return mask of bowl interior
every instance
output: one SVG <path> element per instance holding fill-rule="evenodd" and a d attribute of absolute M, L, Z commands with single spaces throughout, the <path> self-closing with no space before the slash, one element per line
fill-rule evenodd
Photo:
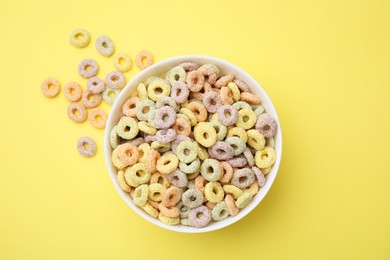
<path fill-rule="evenodd" d="M 274 107 L 270 99 L 261 86 L 251 76 L 241 69 L 234 65 L 219 59 L 211 57 L 194 55 L 188 56 L 181 56 L 168 59 L 157 63 L 149 67 L 141 72 L 129 82 L 118 97 L 111 110 L 106 126 L 106 130 L 104 138 L 104 148 L 106 164 L 112 181 L 116 189 L 125 202 L 137 213 L 150 222 L 158 226 L 171 230 L 180 232 L 197 233 L 210 231 L 219 229 L 232 224 L 245 216 L 257 206 L 268 192 L 277 174 L 279 168 L 282 152 L 282 140 L 280 124 Z M 130 196 L 120 188 L 116 180 L 116 175 L 117 171 L 111 162 L 111 157 L 112 149 L 109 140 L 109 135 L 112 128 L 116 125 L 120 118 L 121 114 L 122 105 L 132 92 L 136 90 L 138 83 L 143 82 L 149 77 L 155 75 L 163 75 L 171 68 L 186 61 L 190 61 L 200 64 L 204 64 L 209 63 L 218 66 L 222 75 L 230 73 L 239 79 L 245 82 L 251 90 L 251 92 L 259 96 L 265 109 L 278 123 L 278 129 L 275 140 L 276 161 L 270 173 L 266 177 L 266 184 L 259 191 L 248 206 L 241 210 L 239 214 L 221 221 L 211 223 L 207 226 L 202 228 L 195 228 L 181 225 L 171 226 L 164 224 L 157 219 L 153 218 L 147 214 L 140 208 L 133 203 Z"/>

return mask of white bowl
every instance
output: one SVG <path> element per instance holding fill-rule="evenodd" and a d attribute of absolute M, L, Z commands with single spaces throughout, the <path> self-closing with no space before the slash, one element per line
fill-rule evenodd
<path fill-rule="evenodd" d="M 221 59 L 206 56 L 191 55 L 187 56 L 180 56 L 167 59 L 159 62 L 142 71 L 129 82 L 118 97 L 111 110 L 106 126 L 104 141 L 104 148 L 106 164 L 112 181 L 117 191 L 125 202 L 128 204 L 131 209 L 148 221 L 163 228 L 179 232 L 196 233 L 206 232 L 216 230 L 230 225 L 241 219 L 254 209 L 263 199 L 271 187 L 277 174 L 281 160 L 282 150 L 282 138 L 280 124 L 274 107 L 270 99 L 259 83 L 243 70 L 236 66 Z M 208 226 L 201 228 L 196 228 L 182 225 L 170 226 L 163 223 L 147 214 L 140 208 L 133 203 L 131 198 L 128 193 L 124 192 L 119 186 L 116 180 L 117 171 L 111 162 L 111 156 L 112 150 L 109 140 L 110 130 L 116 125 L 120 118 L 122 105 L 132 92 L 136 90 L 138 83 L 143 82 L 149 77 L 155 75 L 162 75 L 170 69 L 177 65 L 186 61 L 190 61 L 200 64 L 213 64 L 219 67 L 222 75 L 230 73 L 247 84 L 250 88 L 252 93 L 256 94 L 262 99 L 262 104 L 266 110 L 278 123 L 278 130 L 275 139 L 276 161 L 271 171 L 266 177 L 266 183 L 255 196 L 250 204 L 240 211 L 238 215 L 216 222 L 211 222 Z"/>

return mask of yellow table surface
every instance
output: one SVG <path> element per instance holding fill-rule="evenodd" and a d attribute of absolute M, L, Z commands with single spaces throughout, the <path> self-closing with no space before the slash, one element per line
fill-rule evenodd
<path fill-rule="evenodd" d="M 364 1 L 254 1 L 116 1 L 40 1 L 18 1 L 5 2 L 0 9 L 0 68 L 1 74 L 0 111 L 0 259 L 390 259 L 390 137 L 390 2 L 386 0 Z M 41 94 L 40 83 L 48 76 L 57 77 L 62 85 L 74 79 L 84 86 L 86 81 L 77 74 L 77 65 L 81 59 L 89 57 L 97 60 L 101 68 L 99 76 L 103 77 L 114 69 L 111 58 L 105 58 L 96 51 L 94 41 L 99 34 L 107 34 L 113 39 L 117 51 L 128 52 L 133 58 L 139 50 L 150 50 L 157 60 L 185 54 L 199 54 L 219 57 L 240 66 L 254 77 L 269 94 L 278 112 L 283 131 L 283 158 L 276 181 L 263 202 L 250 214 L 238 223 L 218 231 L 202 234 L 181 234 L 162 229 L 147 222 L 133 212 L 122 200 L 113 187 L 105 166 L 103 154 L 103 130 L 94 129 L 89 123 L 76 124 L 68 119 L 66 110 L 68 103 L 62 94 L 50 100 Z M 98 143 L 98 154 L 92 159 L 82 158 L 76 150 L 77 138 L 85 135 L 93 137 Z M 92 34 L 92 42 L 86 49 L 76 49 L 67 42 L 70 32 L 76 28 L 85 28 Z M 128 80 L 140 71 L 135 67 L 126 76 Z M 104 110 L 109 111 L 109 106 L 101 105 Z"/>

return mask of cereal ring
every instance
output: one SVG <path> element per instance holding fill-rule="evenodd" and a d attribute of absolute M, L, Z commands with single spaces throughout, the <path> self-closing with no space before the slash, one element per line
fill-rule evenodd
<path fill-rule="evenodd" d="M 175 140 L 173 142 L 172 140 L 171 146 L 172 150 L 176 155 L 177 151 L 177 148 L 179 144 L 183 141 L 190 141 L 192 140 L 188 137 L 183 135 L 177 135 Z"/>
<path fill-rule="evenodd" d="M 224 141 L 227 143 L 232 147 L 234 151 L 234 155 L 236 156 L 241 154 L 242 153 L 243 153 L 246 148 L 246 146 L 245 142 L 241 139 L 237 137 L 229 137 Z"/>
<path fill-rule="evenodd" d="M 226 194 L 230 194 L 232 195 L 234 199 L 238 199 L 238 197 L 240 197 L 242 195 L 243 191 L 241 189 L 234 185 L 225 185 L 224 184 L 223 189 L 225 193 Z"/>
<path fill-rule="evenodd" d="M 176 217 L 177 218 L 173 218 L 166 216 L 160 212 L 158 216 L 158 219 L 163 223 L 167 225 L 176 225 L 180 223 L 180 218 Z"/>
<path fill-rule="evenodd" d="M 46 96 L 47 97 L 54 97 L 58 95 L 60 91 L 60 83 L 55 78 L 49 77 L 42 82 L 41 87 L 42 94 Z"/>
<path fill-rule="evenodd" d="M 164 205 L 160 203 L 159 205 L 159 209 L 161 213 L 162 214 L 170 218 L 176 218 L 180 216 L 180 211 L 178 207 L 177 206 L 169 207 L 169 208 L 164 206 Z"/>
<path fill-rule="evenodd" d="M 269 147 L 265 147 L 263 150 L 259 151 L 256 152 L 255 158 L 255 162 L 258 168 L 259 167 L 261 169 L 271 167 L 275 162 L 275 151 L 273 148 Z"/>
<path fill-rule="evenodd" d="M 205 147 L 210 147 L 214 145 L 216 143 L 217 139 L 217 135 L 216 131 L 213 126 L 208 123 L 204 122 L 199 122 L 194 128 L 194 137 L 196 141 L 200 144 Z"/>
<path fill-rule="evenodd" d="M 133 139 L 129 142 L 133 145 L 136 146 L 142 145 L 141 144 L 145 143 L 145 139 L 142 137 L 138 137 L 138 138 Z"/>
<path fill-rule="evenodd" d="M 124 176 L 124 172 L 123 170 L 119 170 L 117 175 L 116 179 L 121 189 L 126 192 L 130 192 L 131 191 L 131 187 L 126 183 Z"/>
<path fill-rule="evenodd" d="M 234 172 L 233 176 L 231 180 L 232 185 L 236 186 L 239 188 L 246 188 L 252 184 L 255 180 L 254 172 L 251 169 L 247 168 L 242 168 L 244 169 L 240 169 L 235 172 Z"/>
<path fill-rule="evenodd" d="M 175 102 L 180 104 L 186 101 L 189 95 L 189 90 L 186 84 L 181 82 L 177 82 L 173 84 L 171 88 L 171 98 L 174 99 Z"/>
<path fill-rule="evenodd" d="M 188 189 L 195 189 L 196 188 L 194 182 L 195 181 L 189 181 L 186 187 Z"/>
<path fill-rule="evenodd" d="M 92 126 L 93 126 L 96 128 L 101 129 L 105 128 L 107 119 L 107 115 L 105 111 L 99 108 L 94 108 L 90 110 L 88 115 L 88 119 Z"/>
<path fill-rule="evenodd" d="M 162 129 L 157 131 L 156 136 L 157 141 L 161 142 L 162 143 L 169 143 L 176 139 L 176 131 L 173 129 Z"/>
<path fill-rule="evenodd" d="M 233 82 L 236 84 L 241 91 L 242 92 L 248 92 L 250 91 L 248 86 L 242 81 L 238 79 L 235 79 Z"/>
<path fill-rule="evenodd" d="M 174 154 L 171 152 L 163 154 L 157 161 L 157 163 L 156 167 L 159 172 L 163 174 L 167 174 L 171 173 L 175 170 L 177 169 L 179 161 L 175 154 Z"/>
<path fill-rule="evenodd" d="M 197 158 L 198 150 L 197 146 L 193 143 L 190 141 L 183 141 L 177 146 L 176 151 L 177 157 L 181 162 L 185 163 L 189 163 L 193 161 Z"/>
<path fill-rule="evenodd" d="M 139 83 L 137 87 L 137 92 L 140 99 L 143 100 L 149 99 L 149 98 L 145 84 L 141 83 Z"/>
<path fill-rule="evenodd" d="M 156 134 L 157 130 L 147 122 L 145 121 L 142 121 L 138 122 L 138 127 L 140 131 L 149 135 L 153 135 Z"/>
<path fill-rule="evenodd" d="M 113 72 L 108 73 L 105 78 L 107 87 L 113 89 L 122 89 L 125 85 L 125 81 L 126 81 L 125 77 L 121 72 L 117 71 L 113 71 Z"/>
<path fill-rule="evenodd" d="M 243 154 L 244 154 L 244 155 L 249 166 L 252 167 L 254 166 L 254 157 L 252 153 L 249 148 L 246 148 Z"/>
<path fill-rule="evenodd" d="M 123 169 L 127 167 L 128 165 L 120 160 L 119 157 L 119 148 L 117 147 L 112 151 L 111 158 L 112 164 L 118 169 Z"/>
<path fill-rule="evenodd" d="M 146 141 L 144 142 L 151 143 L 153 142 L 156 141 L 156 136 L 154 135 L 150 135 L 146 134 L 144 140 Z"/>
<path fill-rule="evenodd" d="M 191 181 L 198 177 L 200 173 L 200 169 L 196 170 L 194 173 L 190 174 L 187 174 L 187 178 L 190 182 Z"/>
<path fill-rule="evenodd" d="M 74 47 L 81 48 L 85 47 L 89 44 L 90 40 L 90 35 L 86 30 L 82 29 L 77 29 L 73 31 L 72 32 L 69 39 L 70 42 Z"/>
<path fill-rule="evenodd" d="M 109 37 L 105 35 L 100 35 L 96 40 L 95 45 L 97 49 L 98 52 L 104 56 L 108 57 L 112 55 L 113 54 L 115 49 L 114 45 L 112 41 Z"/>
<path fill-rule="evenodd" d="M 148 196 L 148 185 L 144 184 L 137 187 L 134 192 L 133 203 L 138 206 L 142 206 L 143 205 L 147 202 Z"/>
<path fill-rule="evenodd" d="M 101 103 L 102 99 L 102 95 L 100 94 L 95 94 L 87 90 L 83 92 L 82 95 L 81 99 L 83 104 L 86 108 L 93 108 L 97 106 Z"/>
<path fill-rule="evenodd" d="M 180 135 L 189 136 L 191 132 L 191 124 L 189 121 L 182 118 L 178 118 L 177 116 L 175 123 L 172 127 L 176 132 L 177 135 Z"/>
<path fill-rule="evenodd" d="M 224 184 L 225 184 L 229 183 L 233 175 L 233 169 L 231 165 L 229 163 L 225 162 L 220 162 L 221 167 L 222 171 L 222 178 L 219 179 L 220 182 Z"/>
<path fill-rule="evenodd" d="M 227 85 L 230 90 L 231 91 L 233 100 L 236 102 L 240 100 L 240 91 L 238 87 L 234 82 L 229 82 L 231 83 L 227 83 L 229 84 Z"/>
<path fill-rule="evenodd" d="M 138 102 L 140 102 L 140 99 L 137 97 L 130 97 L 130 98 L 126 100 L 124 104 L 122 106 L 122 112 L 125 116 L 130 117 L 136 117 L 136 107 Z"/>
<path fill-rule="evenodd" d="M 98 65 L 96 61 L 92 59 L 85 59 L 81 61 L 78 66 L 78 71 L 81 76 L 85 78 L 90 78 L 96 76 L 96 73 L 97 75 L 99 69 Z"/>
<path fill-rule="evenodd" d="M 154 209 L 159 210 L 159 204 L 161 203 L 154 201 L 153 201 L 149 199 L 148 198 L 147 203 L 149 203 Z"/>
<path fill-rule="evenodd" d="M 123 116 L 117 125 L 117 132 L 120 137 L 127 140 L 132 139 L 138 134 L 139 130 L 137 125 L 137 121 L 134 118 Z"/>
<path fill-rule="evenodd" d="M 223 200 L 224 196 L 224 192 L 222 187 L 220 183 L 218 182 L 210 182 L 206 184 L 205 189 L 205 196 L 207 200 L 213 203 L 217 203 Z"/>
<path fill-rule="evenodd" d="M 131 166 L 138 162 L 139 158 L 139 153 L 137 147 L 129 143 L 125 143 L 118 146 L 118 155 L 119 159 L 127 165 Z"/>
<path fill-rule="evenodd" d="M 88 91 L 95 94 L 99 94 L 103 92 L 105 89 L 106 88 L 105 83 L 103 80 L 98 77 L 92 77 L 88 79 L 86 85 Z"/>
<path fill-rule="evenodd" d="M 245 192 L 236 200 L 235 204 L 237 208 L 241 209 L 245 207 L 252 201 L 253 195 L 249 192 Z"/>
<path fill-rule="evenodd" d="M 160 77 L 155 76 L 151 76 L 149 77 L 145 80 L 144 85 L 147 86 L 153 81 L 158 78 Z"/>
<path fill-rule="evenodd" d="M 136 115 L 139 120 L 148 120 L 148 117 L 152 111 L 156 109 L 156 105 L 155 104 L 152 100 L 148 99 L 147 99 L 140 101 L 136 106 Z"/>
<path fill-rule="evenodd" d="M 96 153 L 96 143 L 89 137 L 85 136 L 79 138 L 77 144 L 77 148 L 80 154 L 86 157 L 91 157 L 95 155 Z"/>
<path fill-rule="evenodd" d="M 202 103 L 196 102 L 190 102 L 187 106 L 186 108 L 192 111 L 194 114 L 196 118 L 197 122 L 202 122 L 206 121 L 207 117 L 207 111 L 205 107 Z"/>
<path fill-rule="evenodd" d="M 145 184 L 149 182 L 151 178 L 151 173 L 148 172 L 144 163 L 137 163 L 132 166 L 126 169 L 125 173 L 125 177 L 126 181 L 130 186 L 137 187 L 140 185 Z M 136 150 L 137 152 L 138 154 L 138 150 Z"/>
<path fill-rule="evenodd" d="M 261 99 L 255 95 L 249 92 L 242 92 L 240 96 L 240 100 L 249 103 L 251 105 L 259 105 L 261 103 Z"/>
<path fill-rule="evenodd" d="M 252 167 L 252 171 L 254 172 L 257 183 L 259 187 L 263 187 L 265 185 L 266 179 L 264 175 L 261 170 L 257 167 Z"/>
<path fill-rule="evenodd" d="M 149 202 L 146 202 L 145 204 L 140 207 L 146 212 L 146 213 L 155 218 L 157 218 L 159 214 L 158 210 L 153 207 Z"/>
<path fill-rule="evenodd" d="M 257 183 L 258 182 L 253 182 L 249 187 L 243 190 L 244 192 L 248 192 L 252 194 L 252 196 L 254 196 L 258 193 L 259 189 L 259 187 Z"/>
<path fill-rule="evenodd" d="M 157 141 L 153 141 L 151 144 L 151 148 L 156 150 L 160 153 L 163 153 L 168 151 L 171 150 L 171 147 L 170 143 L 162 143 Z"/>
<path fill-rule="evenodd" d="M 230 215 L 233 216 L 237 215 L 239 213 L 239 209 L 235 206 L 235 202 L 232 196 L 230 195 L 226 195 L 224 202 L 225 200 L 225 202 Z"/>
<path fill-rule="evenodd" d="M 161 184 L 159 183 L 152 183 L 149 185 L 149 189 L 148 198 L 153 201 L 158 202 L 162 201 L 162 195 L 166 188 Z"/>
<path fill-rule="evenodd" d="M 238 157 L 233 157 L 233 158 L 227 161 L 232 167 L 236 167 L 240 168 L 245 166 L 246 164 L 247 166 L 247 161 L 244 155 L 240 154 L 242 155 L 236 156 Z"/>
<path fill-rule="evenodd" d="M 209 155 L 213 158 L 220 160 L 227 160 L 231 159 L 234 155 L 234 151 L 232 147 L 228 144 L 225 142 L 221 141 L 217 141 L 213 146 L 208 149 Z"/>
<path fill-rule="evenodd" d="M 223 104 L 228 105 L 232 105 L 234 101 L 233 99 L 231 90 L 227 87 L 222 87 L 220 91 L 220 97 Z"/>
<path fill-rule="evenodd" d="M 169 207 L 174 206 L 181 200 L 182 194 L 181 190 L 178 187 L 172 186 L 170 188 L 166 189 L 164 193 L 163 192 L 162 202 L 161 202 L 164 206 Z"/>
<path fill-rule="evenodd" d="M 214 85 L 216 82 L 218 76 L 218 72 L 216 68 L 216 66 L 212 65 L 210 67 L 210 64 L 204 64 L 206 65 L 202 65 L 197 71 L 201 72 L 203 75 L 205 81 L 211 85 Z"/>
<path fill-rule="evenodd" d="M 177 205 L 180 211 L 180 218 L 187 218 L 188 216 L 188 215 L 190 208 L 188 208 L 188 207 L 184 205 L 182 201 L 180 201 Z"/>
<path fill-rule="evenodd" d="M 259 116 L 255 127 L 265 138 L 269 138 L 274 136 L 276 134 L 277 128 L 277 124 L 276 122 L 269 114 L 265 113 Z"/>
<path fill-rule="evenodd" d="M 251 147 L 252 147 L 258 151 L 263 149 L 265 145 L 265 140 L 263 135 L 258 131 L 254 129 L 252 129 L 247 131 L 248 139 L 247 144 Z"/>
<path fill-rule="evenodd" d="M 187 164 L 183 162 L 179 162 L 179 167 L 184 173 L 189 174 L 195 173 L 196 171 L 200 169 L 200 162 L 199 158 L 197 158 L 193 161 L 189 163 L 191 164 Z"/>
<path fill-rule="evenodd" d="M 106 88 L 103 92 L 102 96 L 104 101 L 108 104 L 111 105 L 113 105 L 120 92 L 120 90 L 118 89 L 113 90 L 115 89 Z"/>
<path fill-rule="evenodd" d="M 203 194 L 204 192 L 205 186 L 207 183 L 207 181 L 200 175 L 196 177 L 194 182 L 195 184 L 196 189 L 202 192 Z"/>
<path fill-rule="evenodd" d="M 204 197 L 202 193 L 196 189 L 188 189 L 187 191 L 183 193 L 182 197 L 182 201 L 185 206 L 191 209 L 199 206 L 202 205 L 203 201 L 204 201 Z"/>
<path fill-rule="evenodd" d="M 152 173 L 156 172 L 157 170 L 156 166 L 157 164 L 158 159 L 160 158 L 160 153 L 156 150 L 152 149 L 146 153 L 145 158 L 146 167 L 147 171 L 151 172 Z"/>
<path fill-rule="evenodd" d="M 191 62 L 185 62 L 178 65 L 178 66 L 182 67 L 186 72 L 190 72 L 194 70 L 197 70 L 199 67 L 199 65 L 195 63 Z"/>
<path fill-rule="evenodd" d="M 222 105 L 218 110 L 218 118 L 220 122 L 226 126 L 229 126 L 235 124 L 238 118 L 238 114 L 237 110 L 233 107 L 229 105 Z"/>
<path fill-rule="evenodd" d="M 113 63 L 116 69 L 121 72 L 128 72 L 132 67 L 132 61 L 130 56 L 125 53 L 118 53 L 114 56 L 113 61 Z"/>
<path fill-rule="evenodd" d="M 170 183 L 179 188 L 183 188 L 187 186 L 188 182 L 188 180 L 186 174 L 181 171 L 180 169 L 176 169 L 176 170 L 166 176 Z"/>
<path fill-rule="evenodd" d="M 166 177 L 161 174 L 157 172 L 155 173 L 153 173 L 151 177 L 150 182 L 151 184 L 156 183 L 158 183 L 162 185 L 166 188 L 169 188 L 171 184 L 170 183 Z"/>
<path fill-rule="evenodd" d="M 196 208 L 190 210 L 188 215 L 188 219 L 191 226 L 199 228 L 206 226 L 211 221 L 211 217 L 210 210 L 206 207 L 202 205 Z"/>
<path fill-rule="evenodd" d="M 200 71 L 199 70 L 195 70 L 188 73 L 186 81 L 187 85 L 188 88 L 193 92 L 199 92 L 202 88 L 204 84 L 205 80 L 204 74 Z"/>
<path fill-rule="evenodd" d="M 205 204 L 205 206 L 211 210 L 216 206 L 216 203 L 213 203 L 209 201 L 208 200 Z"/>
<path fill-rule="evenodd" d="M 187 74 L 183 67 L 179 66 L 177 66 L 168 71 L 166 75 L 166 80 L 172 85 L 176 82 L 186 82 Z"/>
<path fill-rule="evenodd" d="M 224 139 L 227 133 L 227 127 L 223 125 L 218 121 L 213 121 L 208 123 L 213 126 L 213 127 L 216 131 L 217 135 L 217 140 L 220 141 Z"/>
<path fill-rule="evenodd" d="M 233 127 L 227 131 L 227 133 L 226 137 L 231 137 L 235 136 L 238 137 L 245 142 L 247 142 L 248 138 L 247 132 L 242 128 L 240 127 Z"/>
<path fill-rule="evenodd" d="M 245 108 L 238 111 L 238 118 L 236 122 L 236 126 L 241 127 L 246 130 L 252 128 L 256 123 L 257 118 L 255 113 L 254 113 L 252 109 Z"/>
<path fill-rule="evenodd" d="M 237 101 L 239 102 L 235 102 L 232 106 L 238 111 L 245 108 L 252 109 L 252 108 L 248 103 L 241 101 Z"/>
<path fill-rule="evenodd" d="M 168 106 L 164 106 L 156 110 L 155 116 L 153 121 L 157 129 L 167 129 L 171 127 L 175 122 L 176 118 L 176 113 L 173 108 Z"/>
<path fill-rule="evenodd" d="M 210 157 L 209 156 L 209 155 L 206 149 L 197 142 L 195 140 L 194 144 L 197 146 L 198 150 L 198 157 L 200 160 L 204 160 Z"/>
<path fill-rule="evenodd" d="M 204 179 L 208 181 L 216 181 L 220 179 L 222 172 L 221 166 L 219 162 L 217 160 L 213 159 L 205 159 L 201 165 L 201 174 Z"/>
<path fill-rule="evenodd" d="M 195 100 L 198 101 L 202 102 L 204 98 L 205 93 L 213 91 L 212 90 L 212 88 L 210 84 L 206 82 L 205 82 L 201 89 L 197 92 L 192 92 L 190 93 L 190 97 Z"/>
<path fill-rule="evenodd" d="M 138 146 L 139 162 L 146 163 L 146 156 L 147 152 L 151 150 L 150 145 L 147 143 L 143 143 Z"/>
<path fill-rule="evenodd" d="M 144 70 L 146 68 L 150 66 L 154 63 L 154 61 L 153 57 L 151 53 L 147 51 L 140 51 L 136 56 L 135 61 L 136 65 L 140 70 Z"/>
<path fill-rule="evenodd" d="M 275 141 L 273 137 L 268 138 L 264 139 L 266 140 L 265 146 L 266 146 L 270 147 L 275 148 Z"/>
<path fill-rule="evenodd" d="M 217 80 L 214 85 L 216 86 L 214 87 L 221 88 L 227 86 L 228 84 L 234 80 L 234 75 L 230 74 L 228 74 L 224 76 Z"/>
<path fill-rule="evenodd" d="M 121 140 L 121 139 L 118 135 L 116 131 L 117 127 L 118 126 L 114 126 L 110 132 L 110 144 L 113 149 L 114 149 L 120 144 Z"/>
<path fill-rule="evenodd" d="M 225 219 L 229 216 L 229 212 L 225 202 L 224 201 L 220 201 L 222 202 L 217 203 L 213 209 L 212 209 L 211 213 L 212 219 L 216 221 L 220 221 Z"/>
<path fill-rule="evenodd" d="M 222 101 L 219 94 L 216 93 L 212 91 L 205 93 L 203 97 L 203 103 L 206 108 L 208 112 L 212 113 L 216 113 L 221 106 L 222 106 Z"/>
<path fill-rule="evenodd" d="M 68 114 L 68 117 L 75 122 L 78 123 L 84 122 L 87 118 L 87 112 L 84 106 L 80 103 L 70 103 L 67 110 Z"/>
<path fill-rule="evenodd" d="M 185 115 L 190 120 L 191 124 L 191 126 L 195 126 L 197 124 L 197 120 L 194 113 L 190 110 L 188 108 L 182 107 L 179 111 L 180 113 Z"/>
<path fill-rule="evenodd" d="M 269 167 L 265 168 L 263 168 L 261 169 L 263 174 L 266 175 L 272 170 L 272 166 Z"/>
<path fill-rule="evenodd" d="M 162 97 L 158 99 L 156 103 L 156 107 L 159 108 L 163 107 L 164 106 L 168 106 L 172 107 L 177 113 L 179 111 L 179 107 L 174 100 L 174 99 L 168 96 L 160 96 Z"/>
<path fill-rule="evenodd" d="M 74 82 L 70 82 L 64 86 L 64 95 L 67 100 L 71 102 L 75 102 L 79 100 L 81 98 L 82 92 L 81 86 L 76 82 L 72 81 Z"/>
<path fill-rule="evenodd" d="M 263 114 L 265 110 L 263 106 L 260 105 L 258 106 L 254 109 L 254 114 L 255 112 L 256 117 L 258 117 L 262 114 Z"/>

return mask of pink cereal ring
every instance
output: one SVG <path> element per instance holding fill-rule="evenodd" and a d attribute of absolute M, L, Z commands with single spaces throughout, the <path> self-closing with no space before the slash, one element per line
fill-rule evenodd
<path fill-rule="evenodd" d="M 170 183 L 179 188 L 183 188 L 187 186 L 188 182 L 188 180 L 186 174 L 179 169 L 176 169 L 176 170 L 166 176 Z"/>
<path fill-rule="evenodd" d="M 132 97 L 128 99 L 127 99 L 123 105 L 122 108 L 122 112 L 125 116 L 132 117 L 136 118 L 136 104 L 141 101 L 139 97 Z"/>
<path fill-rule="evenodd" d="M 203 74 L 205 81 L 211 85 L 214 85 L 216 82 L 218 76 L 216 70 L 211 66 L 206 64 L 202 66 L 197 70 Z"/>
<path fill-rule="evenodd" d="M 235 124 L 238 118 L 238 113 L 236 109 L 230 105 L 222 105 L 218 110 L 218 118 L 221 123 L 226 126 L 229 126 Z"/>
<path fill-rule="evenodd" d="M 84 122 L 87 118 L 87 111 L 84 105 L 83 104 L 74 102 L 69 105 L 68 108 L 67 113 L 68 111 L 68 117 L 75 122 L 78 123 Z"/>
<path fill-rule="evenodd" d="M 191 226 L 200 228 L 206 226 L 211 220 L 211 216 L 210 209 L 209 209 L 205 206 L 202 205 L 189 211 L 188 219 Z"/>
<path fill-rule="evenodd" d="M 249 92 L 249 87 L 242 81 L 238 79 L 235 79 L 234 82 L 238 87 L 241 91 L 242 92 Z"/>
<path fill-rule="evenodd" d="M 102 93 L 105 89 L 106 88 L 105 83 L 103 80 L 98 77 L 91 77 L 93 78 L 89 78 L 86 84 L 87 90 L 95 94 L 97 94 Z"/>
<path fill-rule="evenodd" d="M 276 134 L 277 128 L 277 124 L 275 120 L 268 114 L 266 113 L 264 113 L 259 116 L 255 127 L 265 138 L 269 138 L 274 136 Z"/>
<path fill-rule="evenodd" d="M 261 170 L 257 167 L 252 167 L 252 171 L 254 172 L 257 183 L 260 186 L 258 187 L 263 187 L 265 184 L 266 180 L 264 175 Z"/>
<path fill-rule="evenodd" d="M 176 114 L 175 110 L 171 107 L 167 106 L 165 106 L 156 110 L 155 115 L 155 117 L 153 121 L 157 129 L 166 129 L 171 127 L 175 122 L 176 118 Z"/>
<path fill-rule="evenodd" d="M 156 133 L 156 137 L 157 141 L 161 142 L 162 143 L 169 143 L 176 139 L 176 131 L 173 129 L 161 129 L 163 130 L 158 130 Z"/>
<path fill-rule="evenodd" d="M 67 100 L 71 102 L 75 102 L 79 100 L 81 98 L 82 94 L 82 89 L 80 85 L 76 82 L 73 81 L 68 83 L 64 86 L 64 95 Z"/>
<path fill-rule="evenodd" d="M 189 95 L 189 90 L 187 86 L 188 85 L 182 82 L 178 81 L 174 83 L 171 88 L 171 93 L 170 95 L 171 97 L 175 102 L 180 104 L 185 102 L 187 99 Z"/>
<path fill-rule="evenodd" d="M 228 74 L 224 76 L 217 80 L 215 84 L 215 87 L 220 88 L 221 88 L 228 85 L 228 83 L 232 82 L 234 79 L 234 75 L 230 74 Z"/>
<path fill-rule="evenodd" d="M 85 59 L 80 62 L 78 67 L 78 71 L 81 76 L 85 78 L 90 78 L 94 76 L 98 73 L 99 68 L 97 63 L 95 60 L 91 59 Z"/>
<path fill-rule="evenodd" d="M 202 72 L 198 70 L 196 70 L 188 73 L 186 82 L 189 89 L 193 92 L 199 92 L 202 88 L 204 84 L 205 80 L 205 78 Z"/>
<path fill-rule="evenodd" d="M 215 144 L 208 149 L 208 152 L 211 157 L 216 159 L 219 160 L 230 160 L 234 155 L 234 151 L 232 147 L 227 143 L 222 141 L 217 141 Z"/>
<path fill-rule="evenodd" d="M 173 142 L 172 140 L 171 147 L 172 151 L 176 154 L 176 150 L 179 144 L 183 141 L 191 141 L 191 138 L 187 136 L 183 135 L 177 135 L 175 140 Z"/>
<path fill-rule="evenodd" d="M 212 113 L 216 113 L 221 105 L 222 107 L 222 102 L 219 94 L 216 93 L 212 91 L 205 93 L 203 99 L 203 103 L 206 108 L 208 112 Z"/>
<path fill-rule="evenodd" d="M 238 167 L 240 168 L 245 166 L 246 164 L 247 166 L 247 161 L 244 155 L 242 153 L 241 155 L 234 157 L 231 159 L 227 161 L 232 167 Z"/>
<path fill-rule="evenodd" d="M 185 62 L 180 64 L 177 66 L 181 66 L 186 72 L 190 72 L 198 69 L 199 67 L 199 65 L 195 63 L 191 62 Z"/>
<path fill-rule="evenodd" d="M 125 81 L 126 81 L 125 77 L 122 73 L 117 71 L 114 71 L 106 75 L 106 86 L 112 89 L 120 89 L 124 87 L 125 85 Z"/>
<path fill-rule="evenodd" d="M 99 105 L 102 101 L 102 95 L 100 94 L 95 94 L 87 90 L 82 93 L 82 95 L 81 100 L 83 104 L 86 108 L 93 108 Z"/>

